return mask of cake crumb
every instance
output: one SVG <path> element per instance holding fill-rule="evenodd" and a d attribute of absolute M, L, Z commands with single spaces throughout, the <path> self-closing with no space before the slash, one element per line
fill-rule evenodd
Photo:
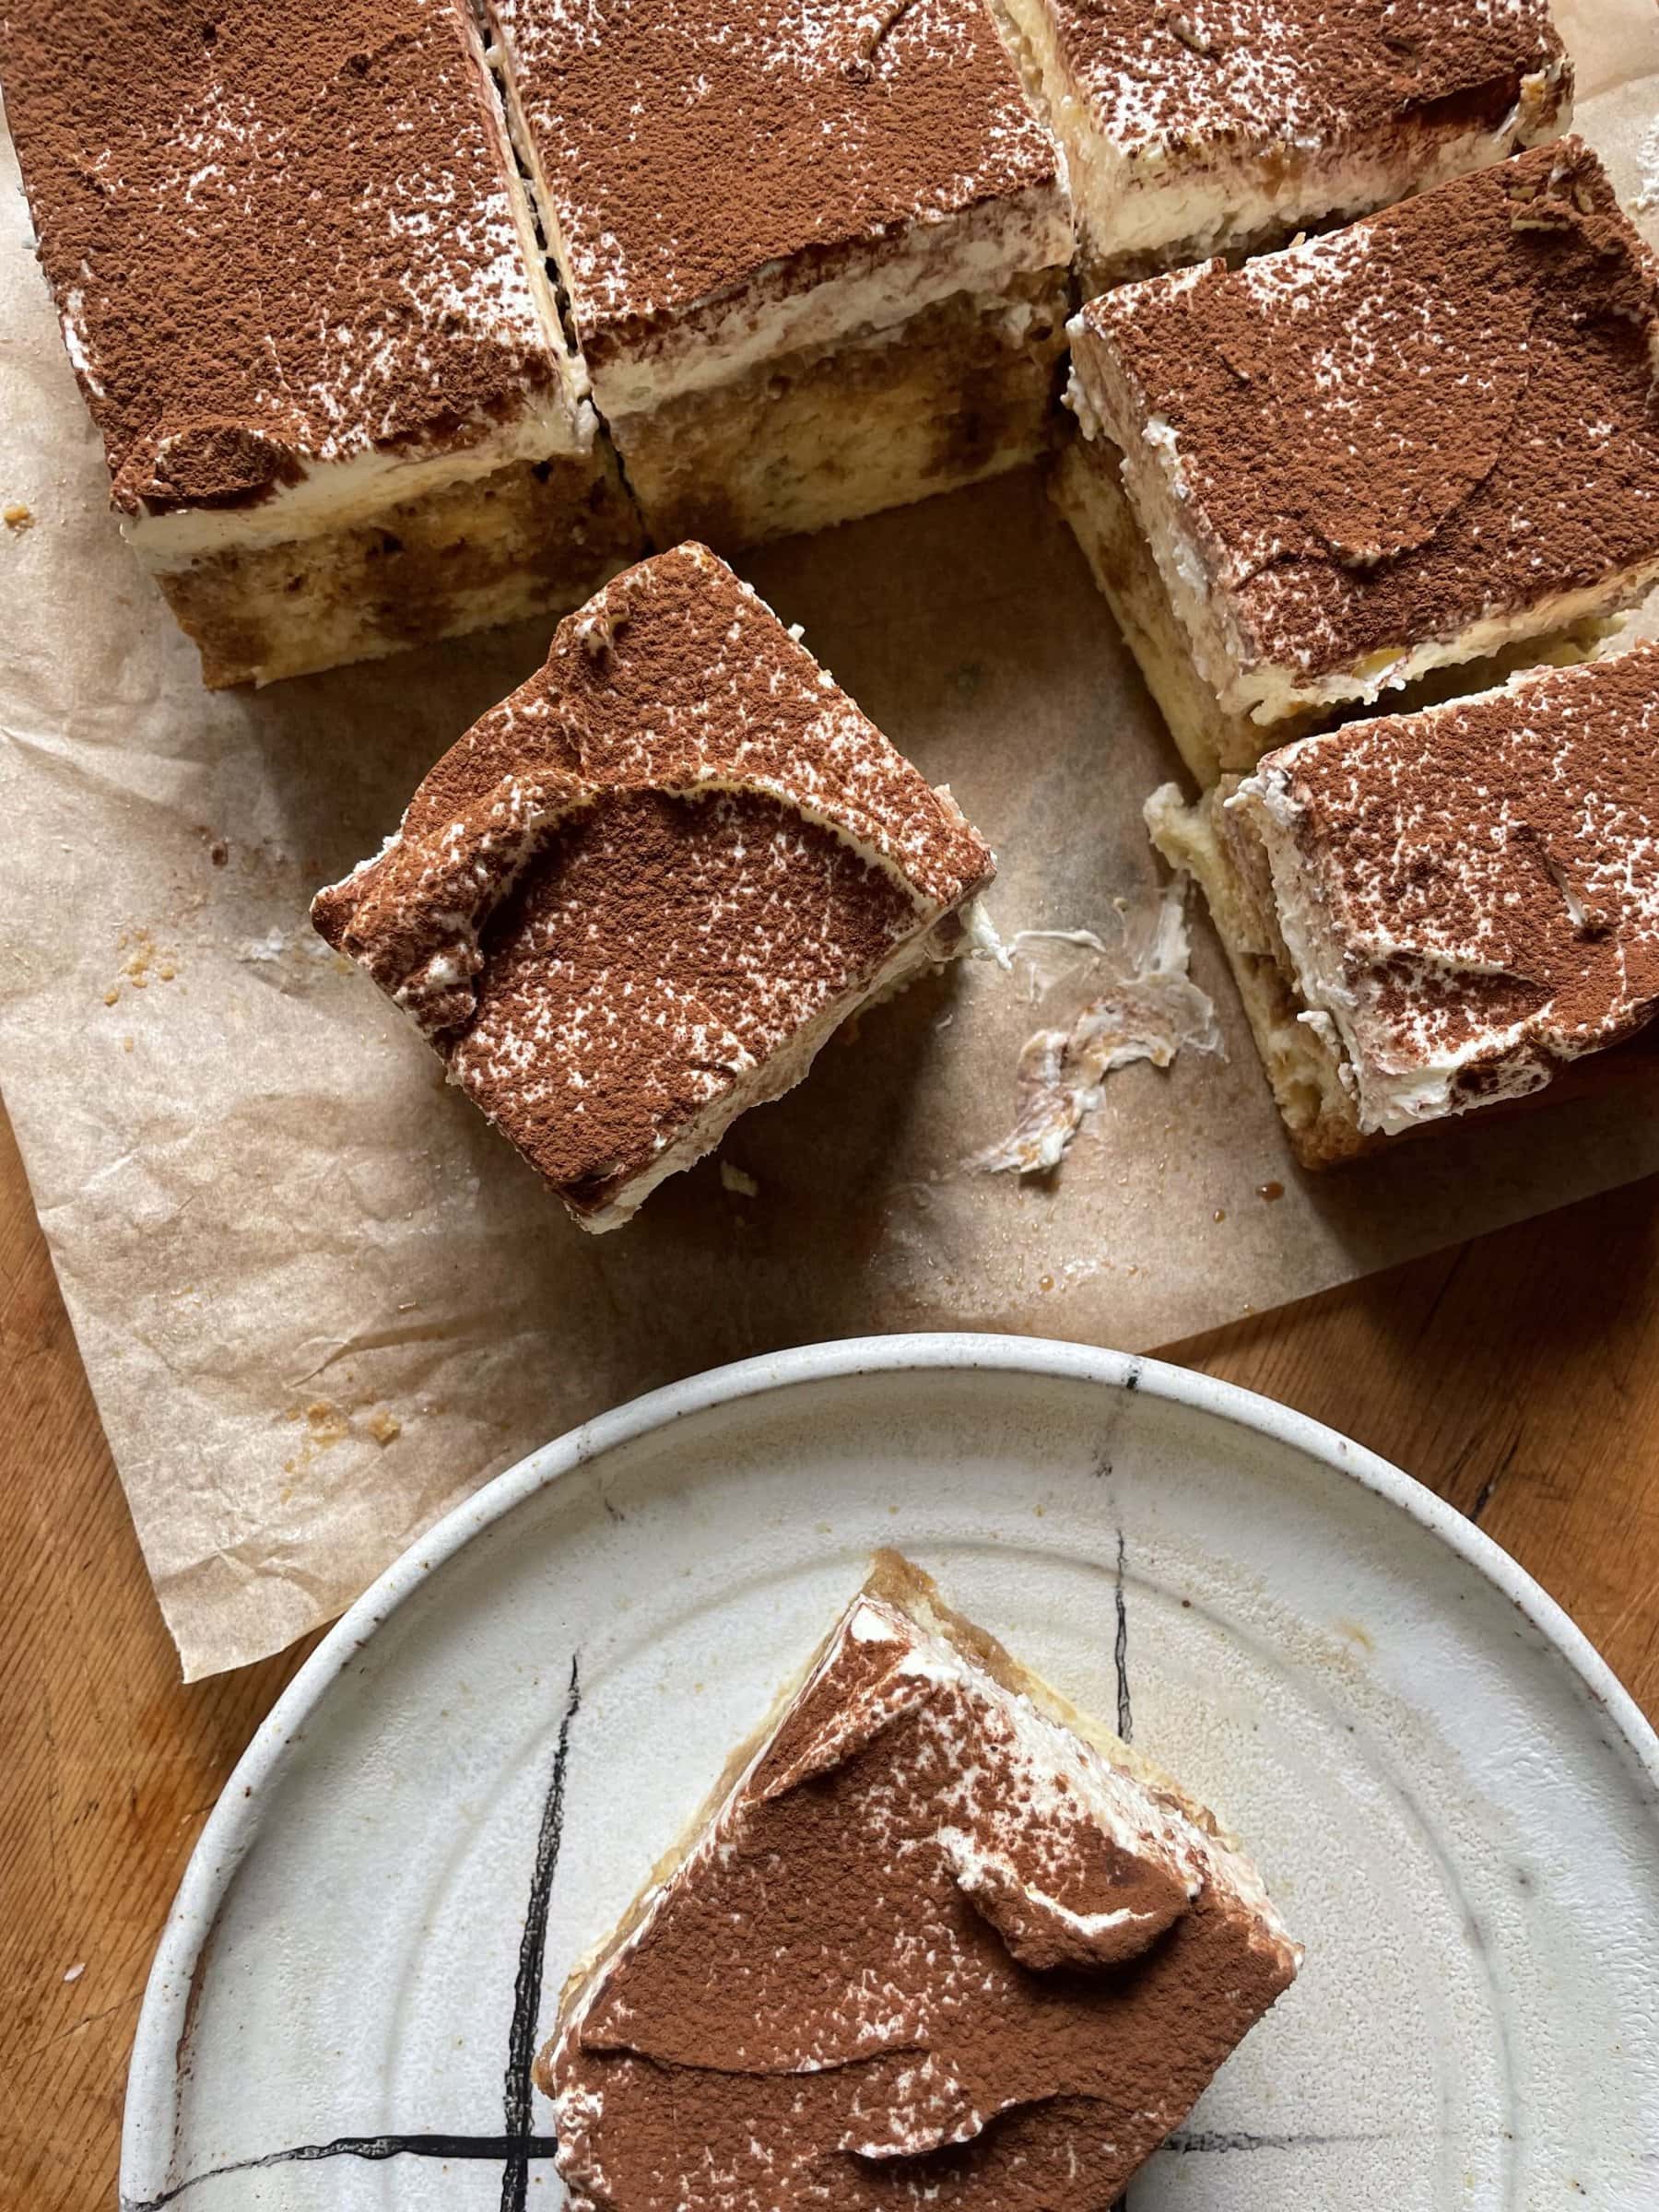
<path fill-rule="evenodd" d="M 723 1186 L 729 1192 L 752 1199 L 759 1196 L 759 1185 L 754 1177 L 730 1162 L 723 1160 L 720 1164 L 720 1176 Z"/>
<path fill-rule="evenodd" d="M 178 975 L 177 954 L 159 950 L 153 933 L 147 927 L 135 927 L 122 931 L 117 940 L 117 953 L 123 957 L 116 981 L 105 994 L 104 1004 L 112 1006 L 117 1003 L 124 982 L 135 990 L 147 988 L 152 980 L 171 983 Z"/>
<path fill-rule="evenodd" d="M 370 1435 L 382 1447 L 389 1445 L 402 1431 L 402 1422 L 387 1406 L 379 1406 L 365 1419 L 364 1426 Z"/>
<path fill-rule="evenodd" d="M 25 503 L 14 502 L 6 506 L 3 512 L 3 519 L 7 528 L 15 533 L 21 533 L 31 529 L 37 520 L 32 512 Z"/>
<path fill-rule="evenodd" d="M 327 1447 L 344 1440 L 348 1432 L 349 1424 L 345 1413 L 334 1401 L 325 1398 L 314 1401 L 303 1410 L 310 1439 L 321 1447 Z"/>

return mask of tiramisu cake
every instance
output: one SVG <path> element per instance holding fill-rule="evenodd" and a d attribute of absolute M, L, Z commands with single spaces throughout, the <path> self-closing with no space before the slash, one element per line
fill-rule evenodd
<path fill-rule="evenodd" d="M 1106 2212 L 1127 2179 L 1189 2110 L 1219 2065 L 1294 1978 L 1299 1959 L 1253 1868 L 1207 1812 L 941 1603 L 929 1578 L 888 1553 L 758 1735 L 736 1752 L 703 1813 L 597 1954 L 572 1977 L 537 2078 L 555 2102 L 559 2167 L 576 2211 L 868 2212 L 900 2203 Z"/>
<path fill-rule="evenodd" d="M 458 1084 L 555 1188 L 584 1228 L 605 1230 L 628 1218 L 659 1181 L 709 1152 L 738 1113 L 791 1088 L 845 1017 L 963 946 L 963 912 L 993 875 L 993 856 L 945 792 L 930 789 L 746 584 L 701 546 L 687 545 L 627 571 L 559 629 L 545 667 L 462 739 L 428 775 L 385 849 L 313 902 L 315 924 L 418 1022 Z"/>
<path fill-rule="evenodd" d="M 1068 158 L 1081 268 L 1088 291 L 1218 254 L 1258 253 L 1306 229 L 1360 215 L 1557 135 L 1570 121 L 1572 72 L 1542 0 L 995 0 Z"/>
<path fill-rule="evenodd" d="M 1032 113 L 982 0 L 485 0 L 511 110 L 603 413 L 657 543 L 693 534 L 724 549 L 909 501 L 1033 458 L 1046 437 L 1067 307 L 1070 222 L 1056 148 Z"/>
<path fill-rule="evenodd" d="M 1641 645 L 1577 667 L 1535 672 L 1490 693 L 1309 738 L 1267 757 L 1249 780 L 1230 778 L 1190 809 L 1171 785 L 1149 802 L 1148 822 L 1165 857 L 1199 877 L 1230 959 L 1280 1108 L 1304 1163 L 1319 1166 L 1471 1108 L 1539 1093 L 1569 1066 L 1632 1037 L 1659 1012 L 1659 647 Z"/>
<path fill-rule="evenodd" d="M 640 547 L 637 521 L 602 442 L 559 322 L 466 0 L 229 0 L 209 9 L 9 0 L 0 34 L 6 107 L 66 345 L 105 445 L 124 529 L 199 647 L 208 682 L 263 681 L 580 600 Z"/>
<path fill-rule="evenodd" d="M 1072 398 L 1085 431 L 1063 461 L 1058 495 L 1199 782 L 1252 767 L 1263 750 L 1455 665 L 1465 690 L 1484 680 L 1471 664 L 1500 654 L 1533 663 L 1589 648 L 1606 618 L 1639 601 L 1659 574 L 1659 265 L 1620 211 L 1596 156 L 1572 137 L 1435 189 L 1355 226 L 1230 271 L 1221 262 L 1104 294 L 1075 319 Z"/>

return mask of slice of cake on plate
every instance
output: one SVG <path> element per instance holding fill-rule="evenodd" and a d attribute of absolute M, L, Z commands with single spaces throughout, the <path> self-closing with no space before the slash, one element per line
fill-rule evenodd
<path fill-rule="evenodd" d="M 1607 618 L 1638 602 L 1659 575 L 1659 264 L 1626 218 L 1594 154 L 1571 137 L 1424 194 L 1363 222 L 1230 271 L 1221 262 L 1102 295 L 1075 319 L 1072 397 L 1085 433 L 1065 455 L 1057 494 L 1199 783 L 1251 768 L 1263 750 L 1431 678 L 1469 691 L 1521 665 L 1591 650 Z"/>
<path fill-rule="evenodd" d="M 564 338 L 477 34 L 465 0 L 290 0 L 276 10 L 239 0 L 209 9 L 146 6 L 121 16 L 13 0 L 0 29 L 6 109 L 66 347 L 105 446 L 122 528 L 200 650 L 209 684 L 264 681 L 578 602 L 641 547 L 639 527 Z"/>
<path fill-rule="evenodd" d="M 737 1114 L 792 1088 L 847 1016 L 964 947 L 973 901 L 994 874 L 993 855 L 945 791 L 932 790 L 747 586 L 706 548 L 690 543 L 628 570 L 559 629 L 544 668 L 452 747 L 423 782 L 387 846 L 313 902 L 315 925 L 417 1019 L 465 1093 L 551 1183 L 584 1228 L 607 1229 L 629 1218 L 657 1182 L 712 1150 Z"/>
<path fill-rule="evenodd" d="M 1569 124 L 1573 74 L 1543 0 L 995 0 L 1035 92 L 1067 153 L 1083 277 L 1088 291 L 1220 254 L 1253 253 L 1287 242 L 1295 232 L 1357 217 L 1557 135 Z"/>
<path fill-rule="evenodd" d="M 1293 1980 L 1300 1958 L 1239 1847 L 1180 1788 L 942 1603 L 929 1578 L 887 1553 L 805 1672 L 731 1761 L 704 1810 L 595 1955 L 572 1975 L 536 2076 L 555 2104 L 559 2169 L 579 2212 L 665 2212 L 716 2201 L 731 2212 L 861 2211 L 904 2201 L 1107 2212 L 1125 2182 L 1186 2113 L 1222 2061 Z"/>
<path fill-rule="evenodd" d="M 1474 1108 L 1558 1092 L 1575 1075 L 1611 1079 L 1631 1062 L 1612 1050 L 1647 1030 L 1659 1007 L 1659 648 L 1648 643 L 1572 668 L 1536 672 L 1485 695 L 1311 737 L 1267 757 L 1249 780 L 1228 779 L 1192 808 L 1171 785 L 1148 803 L 1149 826 L 1164 856 L 1199 877 L 1240 986 L 1277 1099 L 1303 1164 L 1321 1166 Z"/>
<path fill-rule="evenodd" d="M 515 129 L 603 413 L 657 544 L 693 535 L 724 550 L 912 500 L 1034 458 L 1048 436 L 1069 295 L 1070 223 L 1058 150 L 1034 115 L 982 0 L 913 0 L 857 7 L 842 0 L 762 0 L 734 9 L 723 0 L 605 0 L 576 9 L 554 0 L 485 0 Z"/>

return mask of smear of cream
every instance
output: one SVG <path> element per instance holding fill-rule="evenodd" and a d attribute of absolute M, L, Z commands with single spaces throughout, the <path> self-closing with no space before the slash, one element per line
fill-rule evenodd
<path fill-rule="evenodd" d="M 1659 208 L 1659 123 L 1649 126 L 1641 139 L 1637 154 L 1638 189 L 1628 205 L 1637 213 L 1652 213 Z"/>
<path fill-rule="evenodd" d="M 1101 1101 L 1105 1080 L 1114 1070 L 1141 1060 L 1166 1068 L 1182 1050 L 1224 1055 L 1225 1048 L 1211 1000 L 1189 979 L 1190 946 L 1184 913 L 1186 878 L 1180 876 L 1166 888 L 1150 920 L 1138 933 L 1126 927 L 1123 965 L 1103 991 L 1084 1006 L 1068 1029 L 1043 1029 L 1028 1038 L 1016 1067 L 1016 1123 L 1007 1135 L 968 1163 L 991 1172 L 1043 1173 L 1057 1167 L 1082 1122 Z M 1070 942 L 1086 942 L 1089 933 L 1021 933 L 1063 935 Z"/>

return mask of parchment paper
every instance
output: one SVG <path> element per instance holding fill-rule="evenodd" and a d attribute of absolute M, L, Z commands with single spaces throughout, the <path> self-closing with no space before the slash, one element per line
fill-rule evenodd
<path fill-rule="evenodd" d="M 433 758 L 543 656 L 547 626 L 494 634 L 253 694 L 215 695 L 107 515 L 107 480 L 33 261 L 8 142 L 0 188 L 0 350 L 6 398 L 0 497 L 0 586 L 6 644 L 0 678 L 0 1080 L 160 1602 L 190 1678 L 265 1654 L 339 1610 L 434 1517 L 535 1444 L 648 1386 L 763 1348 L 858 1332 L 969 1325 L 1149 1347 L 1659 1169 L 1659 1074 L 1591 1100 L 1464 1125 L 1359 1169 L 1314 1182 L 1293 1168 L 1224 967 L 1194 895 L 1194 977 L 1218 1002 L 1230 1055 L 1121 1071 L 1054 1180 L 1022 1183 L 964 1164 L 1010 1126 L 1018 1049 L 1035 1027 L 1066 1025 L 1104 975 L 1085 949 L 1039 944 L 1008 972 L 969 965 L 866 1016 L 792 1097 L 739 1123 L 718 1159 L 666 1185 L 623 1232 L 588 1239 L 455 1092 L 412 1029 L 308 929 L 309 894 L 375 848 Z M 1114 942 L 1120 899 L 1143 911 L 1158 882 L 1138 808 L 1174 758 L 1080 559 L 1032 477 L 1025 476 L 756 556 L 739 565 L 931 779 L 948 782 L 1003 859 L 992 908 L 1000 931 L 1083 927 Z M 1659 18 L 1649 0 L 1582 0 L 1557 8 L 1581 64 L 1580 119 L 1630 198 L 1659 194 Z"/>

